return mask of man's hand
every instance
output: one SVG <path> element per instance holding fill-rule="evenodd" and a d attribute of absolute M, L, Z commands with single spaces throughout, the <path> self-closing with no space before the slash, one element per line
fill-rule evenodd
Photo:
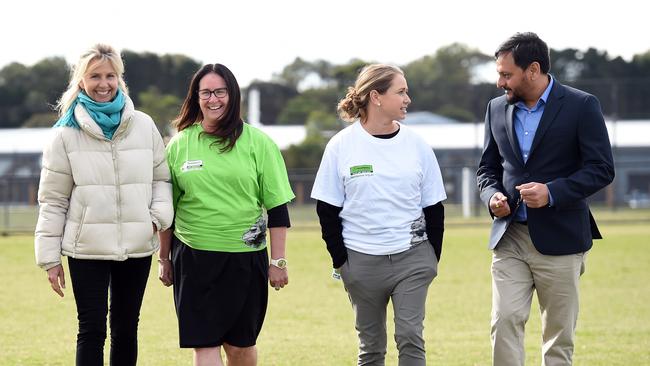
<path fill-rule="evenodd" d="M 545 184 L 534 182 L 530 182 L 515 187 L 520 193 L 522 201 L 527 206 L 533 208 L 539 208 L 547 206 L 549 203 L 549 193 L 548 188 Z"/>
<path fill-rule="evenodd" d="M 490 199 L 489 205 L 490 209 L 494 215 L 494 216 L 499 217 L 503 217 L 508 216 L 511 212 L 509 205 L 507 201 L 507 197 L 501 192 L 496 192 Z"/>

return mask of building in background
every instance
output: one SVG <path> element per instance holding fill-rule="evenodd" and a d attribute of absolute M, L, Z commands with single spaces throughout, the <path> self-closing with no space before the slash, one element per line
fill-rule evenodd
<path fill-rule="evenodd" d="M 594 202 L 604 203 L 611 206 L 626 206 L 639 207 L 650 206 L 650 131 L 650 120 L 635 120 L 631 121 L 606 122 L 614 154 L 616 176 L 614 183 L 591 198 Z M 459 203 L 465 200 L 478 204 L 478 198 L 474 176 L 483 144 L 483 123 L 416 123 L 409 126 L 419 134 L 434 148 L 444 177 L 449 203 Z M 37 201 L 37 194 L 41 165 L 41 155 L 43 147 L 53 133 L 51 128 L 19 129 L 0 129 L 0 205 L 35 205 Z M 255 121 L 258 128 L 266 133 L 283 149 L 303 141 L 306 135 L 305 126 L 267 126 Z M 312 170 L 289 171 L 289 176 L 296 193 L 301 193 L 304 197 L 297 197 L 296 202 L 303 203 L 312 202 L 308 197 L 317 167 Z"/>

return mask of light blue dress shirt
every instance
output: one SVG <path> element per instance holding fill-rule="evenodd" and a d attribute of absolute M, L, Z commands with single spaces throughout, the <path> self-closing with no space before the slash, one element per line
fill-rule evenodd
<path fill-rule="evenodd" d="M 520 150 L 524 163 L 526 163 L 528 159 L 533 140 L 543 114 L 548 96 L 554 83 L 553 77 L 549 75 L 550 80 L 549 84 L 533 108 L 528 108 L 524 102 L 520 101 L 515 104 L 514 113 L 514 127 Z M 526 205 L 521 203 L 515 212 L 514 221 L 527 221 Z M 549 198 L 550 200 L 550 191 Z"/>

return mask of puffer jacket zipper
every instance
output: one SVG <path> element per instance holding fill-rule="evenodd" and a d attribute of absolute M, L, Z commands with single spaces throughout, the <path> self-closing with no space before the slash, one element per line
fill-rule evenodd
<path fill-rule="evenodd" d="M 112 140 L 110 140 L 113 164 L 114 168 L 116 193 L 116 203 L 117 225 L 117 253 L 119 260 L 126 260 L 128 255 L 123 247 L 123 242 L 121 202 L 121 189 L 118 159 L 118 150 L 116 141 L 122 137 L 122 136 L 128 128 L 131 121 L 132 117 L 128 117 L 122 121 L 114 135 Z"/>
<path fill-rule="evenodd" d="M 117 235 L 117 242 L 116 244 L 118 249 L 116 253 L 121 260 L 123 255 L 122 240 L 122 235 L 121 200 L 121 191 L 119 173 L 117 157 L 117 149 L 116 145 L 114 141 L 110 141 L 112 158 L 114 170 L 115 182 L 115 192 L 116 190 L 115 199 L 116 211 Z"/>

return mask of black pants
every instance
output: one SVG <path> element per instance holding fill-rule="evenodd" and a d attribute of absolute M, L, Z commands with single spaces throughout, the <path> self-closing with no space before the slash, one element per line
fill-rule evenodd
<path fill-rule="evenodd" d="M 140 310 L 151 265 L 151 256 L 143 258 L 132 258 L 125 261 L 91 260 L 68 258 L 69 271 L 76 303 L 79 325 L 77 340 L 76 366 L 86 366 L 103 365 L 103 349 L 106 337 L 106 318 L 108 311 L 108 296 L 110 292 L 110 320 L 111 338 L 110 365 L 136 365 L 137 357 L 137 330 Z"/>

